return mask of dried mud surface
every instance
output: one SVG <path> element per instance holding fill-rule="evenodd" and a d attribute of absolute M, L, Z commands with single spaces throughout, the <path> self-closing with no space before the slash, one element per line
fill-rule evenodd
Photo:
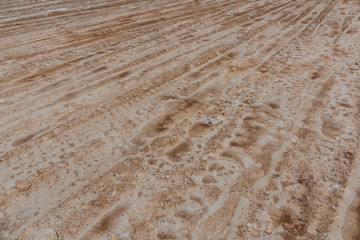
<path fill-rule="evenodd" d="M 359 148 L 360 126 L 360 2 L 356 0 L 243 0 L 210 0 L 96 1 L 2 0 L 0 6 L 0 239 L 282 239 L 331 239 L 360 240 L 360 167 Z"/>

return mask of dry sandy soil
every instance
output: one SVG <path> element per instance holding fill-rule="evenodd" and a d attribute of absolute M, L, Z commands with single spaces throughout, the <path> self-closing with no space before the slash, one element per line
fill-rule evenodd
<path fill-rule="evenodd" d="M 0 8 L 0 239 L 111 239 L 209 239 L 261 239 L 280 240 L 303 239 L 360 240 L 360 164 L 359 149 L 360 127 L 360 1 L 356 0 L 183 0 L 106 0 L 1 0 Z"/>

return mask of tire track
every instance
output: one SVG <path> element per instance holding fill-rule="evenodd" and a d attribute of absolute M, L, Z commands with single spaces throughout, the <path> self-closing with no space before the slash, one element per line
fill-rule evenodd
<path fill-rule="evenodd" d="M 209 1 L 205 3 L 197 1 L 109 2 L 91 2 L 83 11 L 77 6 L 72 14 L 93 17 L 95 21 L 79 20 L 78 24 L 63 28 L 59 33 L 50 31 L 38 37 L 45 43 L 57 44 L 64 49 L 40 53 L 18 62 L 14 66 L 48 66 L 49 72 L 35 76 L 31 82 L 19 82 L 27 70 L 3 83 L 1 128 L 6 130 L 2 133 L 1 169 L 8 169 L 1 178 L 0 200 L 2 204 L 1 233 L 5 238 L 27 239 L 37 237 L 47 228 L 53 228 L 60 239 L 130 238 L 135 239 L 260 239 L 285 239 L 300 237 L 323 239 L 331 226 L 336 209 L 356 154 L 351 144 L 354 138 L 343 133 L 354 132 L 353 101 L 356 63 L 351 62 L 359 46 L 348 37 L 356 34 L 358 21 L 353 16 L 355 5 L 351 2 L 321 0 L 301 3 L 286 1 L 266 2 Z M 27 51 L 38 45 L 22 25 L 16 25 L 27 44 L 18 50 Z M 20 178 L 30 179 L 32 186 L 27 192 L 19 192 L 12 186 Z M 60 14 L 30 22 L 28 26 L 36 26 L 43 21 L 50 24 L 54 20 L 65 21 Z M 135 12 L 114 14 L 122 5 L 135 8 Z M 265 219 L 273 224 L 273 234 L 265 235 Z M 98 25 L 99 14 L 109 12 Z M 121 34 L 123 25 L 130 29 Z M 107 6 L 103 9 L 87 10 L 96 7 Z M 277 209 L 269 210 L 271 202 Z M 64 2 L 56 6 L 71 6 Z M 2 65 L 9 69 L 10 61 Z M 94 36 L 99 29 L 103 35 Z M 55 36 L 54 42 L 45 38 Z M 138 22 L 130 21 L 145 16 Z M 53 196 L 48 199 L 44 191 Z M 338 184 L 340 191 L 333 191 Z"/>
<path fill-rule="evenodd" d="M 118 69 L 117 72 L 118 72 L 124 69 Z M 114 79 L 109 81 L 114 81 L 117 79 L 111 78 Z M 105 80 L 107 79 L 103 80 L 106 82 L 110 80 Z M 130 66 L 134 64 L 130 63 L 129 66 L 130 64 Z M 208 54 L 206 53 L 202 54 L 204 55 Z M 235 46 L 236 46 L 236 44 L 232 45 Z M 145 60 L 147 58 L 146 56 Z M 164 54 L 164 51 L 163 52 Z M 185 68 L 186 68 L 186 67 L 185 66 Z M 70 95 L 69 94 L 69 96 L 70 96 Z"/>

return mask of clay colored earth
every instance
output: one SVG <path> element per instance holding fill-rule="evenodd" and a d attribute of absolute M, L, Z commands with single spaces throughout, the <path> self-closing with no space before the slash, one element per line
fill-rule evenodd
<path fill-rule="evenodd" d="M 121 240 L 167 239 L 218 240 L 222 239 L 315 240 L 360 240 L 360 0 L 354 0 L 105 0 L 0 0 L 0 239 L 39 239 L 80 240 L 102 239 Z"/>

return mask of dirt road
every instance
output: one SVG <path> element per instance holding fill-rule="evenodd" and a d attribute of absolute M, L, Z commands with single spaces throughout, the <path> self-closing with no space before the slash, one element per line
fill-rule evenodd
<path fill-rule="evenodd" d="M 51 1 L 47 0 L 1 0 L 0 8 L 0 239 L 206 239 L 210 240 L 231 239 L 303 239 L 360 240 L 360 160 L 359 155 L 360 119 L 360 2 L 356 0 L 229 0 L 225 1 L 173 0 L 106 0 Z"/>

